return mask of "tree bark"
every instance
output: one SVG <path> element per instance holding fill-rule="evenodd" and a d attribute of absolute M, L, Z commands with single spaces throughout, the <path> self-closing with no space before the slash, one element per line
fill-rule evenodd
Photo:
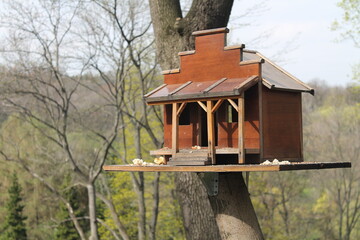
<path fill-rule="evenodd" d="M 222 176 L 220 191 L 219 197 L 212 197 L 211 201 L 211 205 L 204 186 L 196 174 L 190 173 L 178 173 L 176 176 L 176 187 L 183 214 L 184 223 L 187 239 L 234 239 L 238 236 L 249 236 L 249 239 L 263 239 L 251 201 L 246 186 L 243 182 L 242 176 L 232 177 L 236 181 L 233 186 L 225 183 L 229 180 Z M 151 14 L 155 36 L 158 60 L 162 69 L 165 70 L 179 67 L 179 60 L 177 53 L 181 51 L 190 50 L 194 49 L 194 40 L 191 34 L 195 31 L 215 28 L 226 27 L 229 19 L 233 3 L 233 0 L 193 0 L 191 7 L 187 15 L 183 17 L 179 0 L 149 0 Z M 225 205 L 217 206 L 221 203 L 228 203 L 225 208 Z M 230 225 L 235 229 L 229 228 Z M 236 213 L 234 216 L 232 212 Z"/>
<path fill-rule="evenodd" d="M 213 240 L 221 239 L 218 227 L 216 223 L 214 214 L 211 206 L 209 201 L 206 189 L 199 178 L 196 173 L 185 173 L 178 173 L 175 178 L 176 188 L 177 193 L 181 207 L 183 218 L 183 222 L 187 240 L 188 239 L 197 239 L 202 240 L 206 235 L 206 239 Z"/>
<path fill-rule="evenodd" d="M 263 235 L 260 228 L 257 217 L 250 199 L 250 195 L 244 181 L 241 173 L 220 173 L 219 178 L 218 195 L 213 197 L 209 197 L 210 201 L 222 239 L 231 240 L 260 240 L 264 239 Z"/>

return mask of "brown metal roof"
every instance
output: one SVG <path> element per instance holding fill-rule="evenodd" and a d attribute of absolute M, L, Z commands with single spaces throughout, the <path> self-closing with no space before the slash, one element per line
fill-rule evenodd
<path fill-rule="evenodd" d="M 262 74 L 263 84 L 269 88 L 272 89 L 291 91 L 308 92 L 312 94 L 314 93 L 314 89 L 313 89 L 295 77 L 290 74 L 280 67 L 265 57 L 261 54 L 255 51 L 243 50 L 243 59 L 244 61 L 265 59 L 265 61 L 262 65 Z"/>
<path fill-rule="evenodd" d="M 194 101 L 202 99 L 210 98 L 214 99 L 222 97 L 231 97 L 238 96 L 244 91 L 250 87 L 256 84 L 258 80 L 258 76 L 253 76 L 249 78 L 233 78 L 229 79 L 225 78 L 211 81 L 201 82 L 193 82 L 189 81 L 185 83 L 179 84 L 164 84 L 159 87 L 146 95 L 145 96 L 147 103 L 153 103 L 151 104 L 170 102 L 189 100 Z"/>

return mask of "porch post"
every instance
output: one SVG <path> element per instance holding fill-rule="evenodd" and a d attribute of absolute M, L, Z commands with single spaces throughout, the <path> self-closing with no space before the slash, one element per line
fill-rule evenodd
<path fill-rule="evenodd" d="M 239 154 L 238 163 L 240 164 L 244 164 L 245 162 L 245 156 L 244 137 L 244 93 L 242 93 L 240 97 L 239 99 L 238 97 L 238 144 Z"/>
<path fill-rule="evenodd" d="M 179 117 L 177 113 L 178 111 L 178 103 L 173 103 L 172 106 L 172 154 L 174 158 L 175 154 L 179 151 L 179 145 L 178 138 L 179 132 L 178 134 L 179 124 Z"/>
<path fill-rule="evenodd" d="M 216 164 L 215 143 L 215 131 L 214 118 L 214 114 L 212 110 L 213 108 L 213 102 L 211 101 L 207 101 L 207 124 L 208 142 L 208 152 L 210 159 L 211 157 L 212 164 Z"/>

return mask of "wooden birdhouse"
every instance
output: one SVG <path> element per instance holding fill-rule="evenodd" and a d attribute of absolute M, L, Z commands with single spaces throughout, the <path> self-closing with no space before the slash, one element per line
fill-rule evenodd
<path fill-rule="evenodd" d="M 158 104 L 164 105 L 164 148 L 152 151 L 151 155 L 165 155 L 168 165 L 189 165 L 244 164 L 260 163 L 268 159 L 286 160 L 292 162 L 303 162 L 302 131 L 302 115 L 301 92 L 307 92 L 313 94 L 314 90 L 257 52 L 245 49 L 244 45 L 232 46 L 226 46 L 227 27 L 209 30 L 194 32 L 195 42 L 195 50 L 178 53 L 180 60 L 180 68 L 164 71 L 164 84 L 145 95 L 146 102 L 151 105 Z"/>

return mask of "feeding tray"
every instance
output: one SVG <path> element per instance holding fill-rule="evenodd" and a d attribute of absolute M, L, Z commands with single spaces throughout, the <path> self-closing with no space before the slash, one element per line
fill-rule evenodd
<path fill-rule="evenodd" d="M 112 171 L 135 172 L 276 172 L 281 171 L 304 170 L 317 170 L 321 169 L 342 168 L 351 168 L 351 162 L 293 162 L 285 165 L 271 165 L 249 164 L 239 165 L 241 164 L 229 165 L 218 165 L 196 166 L 172 166 L 168 165 L 148 166 L 124 165 L 107 165 L 102 168 L 106 171 Z"/>

